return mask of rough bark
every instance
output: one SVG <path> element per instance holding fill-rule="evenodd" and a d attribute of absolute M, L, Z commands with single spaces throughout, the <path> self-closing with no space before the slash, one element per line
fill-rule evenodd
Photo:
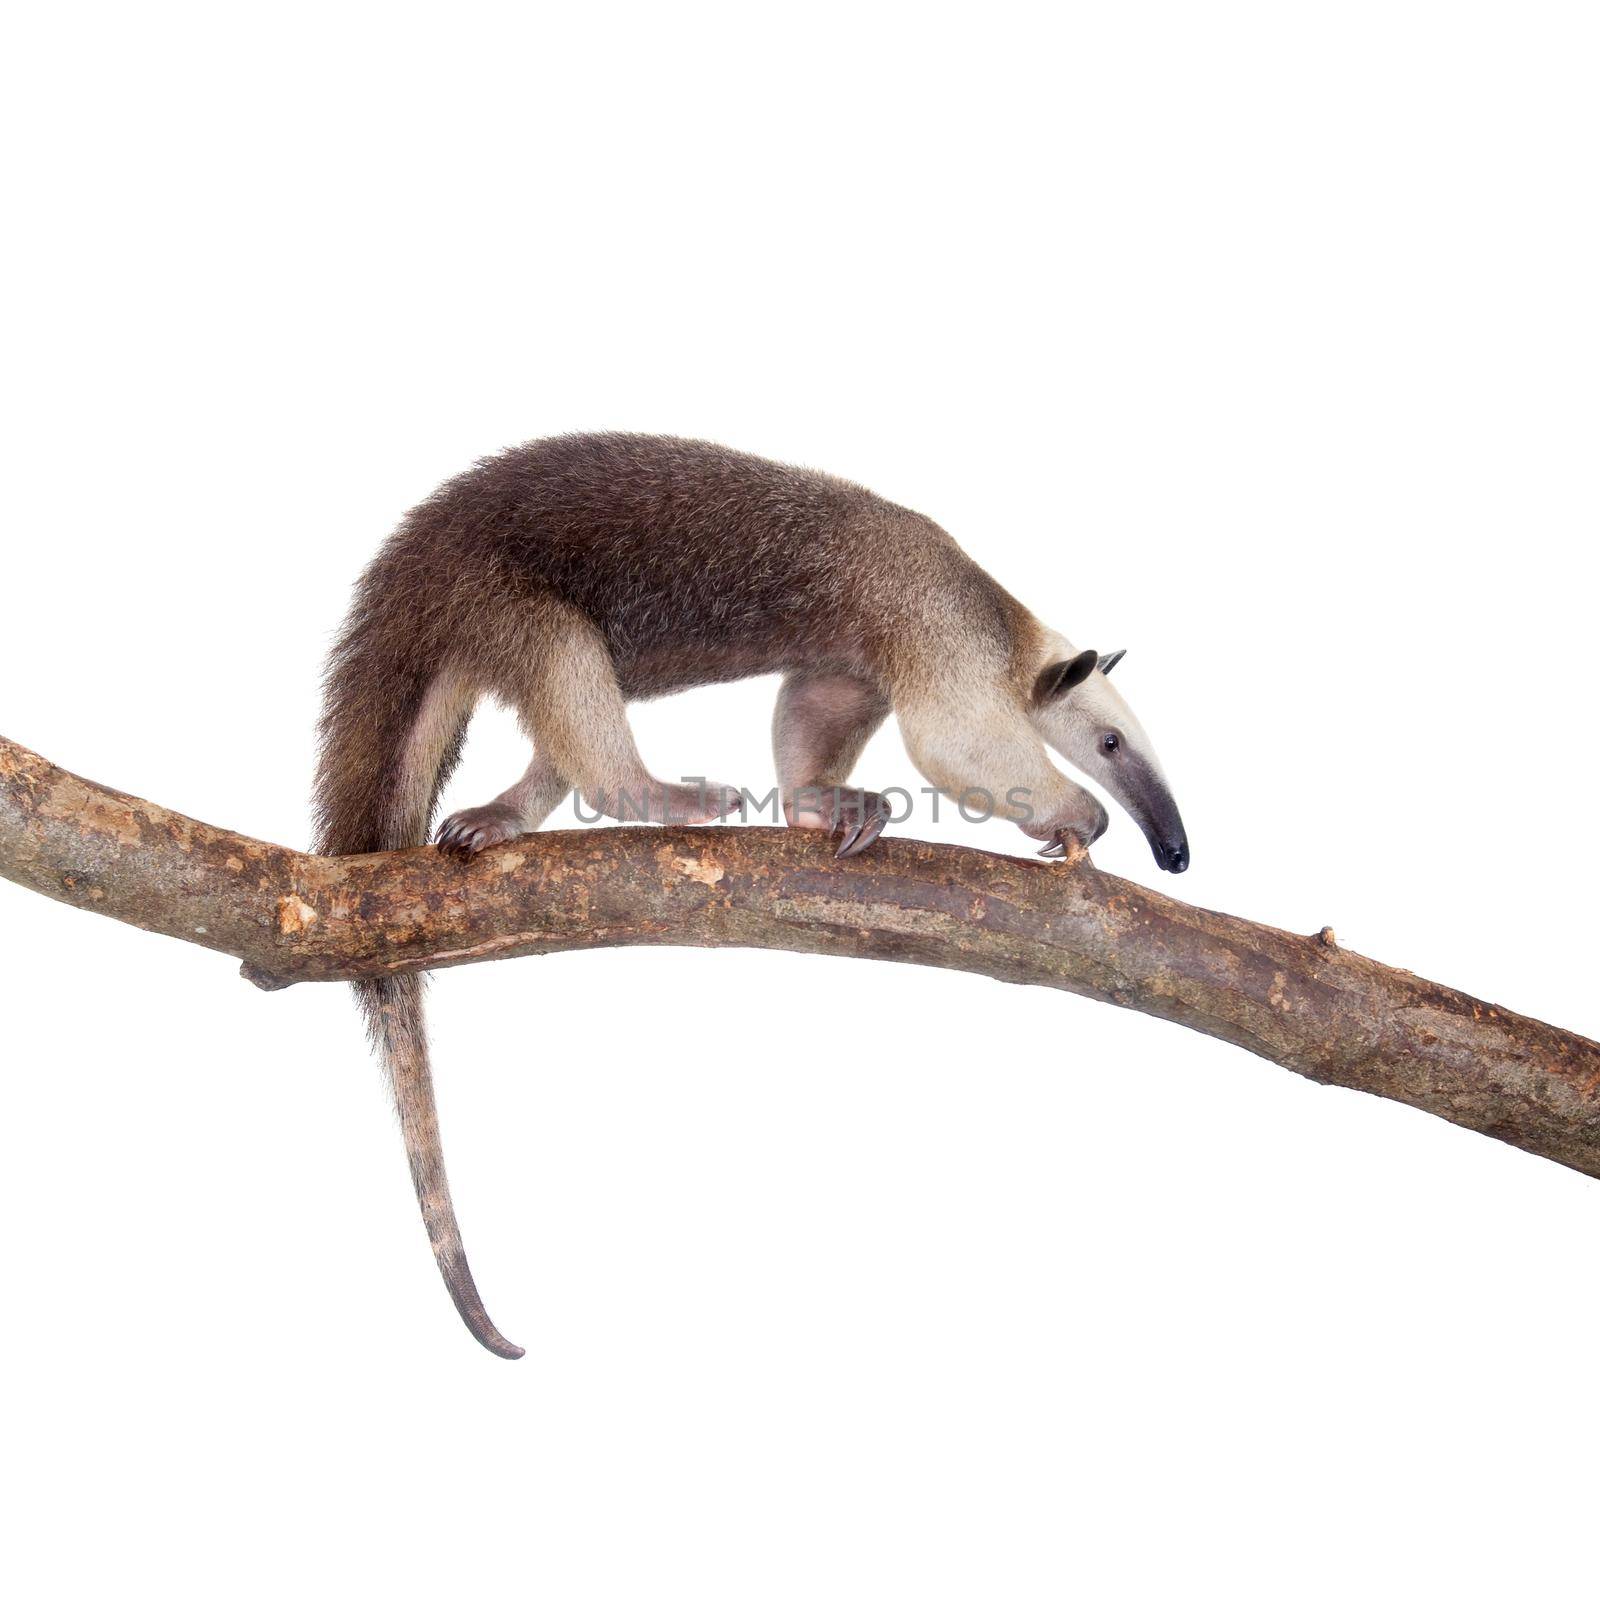
<path fill-rule="evenodd" d="M 862 856 L 838 862 L 825 838 L 777 828 L 650 828 L 560 831 L 532 835 L 463 864 L 428 849 L 323 859 L 240 836 L 74 776 L 0 738 L 0 874 L 59 901 L 233 955 L 261 988 L 413 971 L 522 955 L 621 945 L 741 946 L 908 962 L 1059 988 L 1156 1015 L 1236 1044 L 1310 1078 L 1398 1100 L 1600 1177 L 1600 1045 L 1342 949 L 1329 931 L 1299 936 L 1192 906 L 1097 870 L 1086 856 L 1049 864 L 902 838 L 884 838 Z"/>

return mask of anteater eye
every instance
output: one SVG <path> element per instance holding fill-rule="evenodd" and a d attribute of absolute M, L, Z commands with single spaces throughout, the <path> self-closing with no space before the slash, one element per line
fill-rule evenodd
<path fill-rule="evenodd" d="M 1120 741 L 1117 733 L 1106 733 L 1102 740 L 1102 747 L 1105 753 L 1112 754 L 1120 748 Z"/>

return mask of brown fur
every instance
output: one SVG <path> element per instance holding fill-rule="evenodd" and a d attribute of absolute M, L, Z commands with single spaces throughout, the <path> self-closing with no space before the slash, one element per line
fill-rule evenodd
<path fill-rule="evenodd" d="M 1093 801 L 1052 767 L 1029 720 L 1033 684 L 1057 641 L 928 519 L 836 478 L 689 440 L 596 434 L 538 441 L 481 461 L 411 511 L 365 572 L 329 664 L 317 793 L 318 849 L 334 854 L 421 845 L 478 696 L 492 694 L 517 710 L 538 752 L 526 777 L 494 803 L 452 819 L 468 853 L 540 819 L 574 785 L 602 803 L 630 785 L 648 790 L 652 817 L 704 820 L 720 811 L 645 773 L 626 725 L 625 702 L 752 674 L 786 673 L 774 734 L 783 785 L 843 784 L 863 743 L 893 705 L 919 767 L 945 789 L 1028 787 L 1046 802 L 1037 837 L 1063 819 L 1083 829 Z M 441 1163 L 417 980 L 359 984 L 357 993 L 389 1071 L 427 1230 L 453 1298 L 475 1336 L 500 1355 L 520 1355 L 488 1322 L 466 1266 Z"/>

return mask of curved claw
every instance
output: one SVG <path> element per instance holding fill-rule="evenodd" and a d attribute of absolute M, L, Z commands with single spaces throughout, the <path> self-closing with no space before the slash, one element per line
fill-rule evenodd
<path fill-rule="evenodd" d="M 888 820 L 888 808 L 880 801 L 874 807 L 863 808 L 864 814 L 848 825 L 835 854 L 836 860 L 859 854 L 878 838 Z"/>
<path fill-rule="evenodd" d="M 1065 858 L 1071 851 L 1073 841 L 1069 831 L 1057 829 L 1052 841 L 1038 851 L 1038 856 L 1052 858 Z"/>
<path fill-rule="evenodd" d="M 519 836 L 524 830 L 522 816 L 508 806 L 494 803 L 453 814 L 442 823 L 435 837 L 436 847 L 444 854 L 466 860 L 488 848 Z"/>

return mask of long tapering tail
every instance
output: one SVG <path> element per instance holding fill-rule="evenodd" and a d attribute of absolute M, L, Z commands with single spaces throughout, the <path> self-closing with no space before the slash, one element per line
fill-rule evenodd
<path fill-rule="evenodd" d="M 445 1172 L 426 1040 L 420 975 L 411 974 L 359 983 L 354 986 L 391 1084 L 416 1194 L 433 1253 L 448 1291 L 464 1323 L 478 1341 L 497 1356 L 519 1359 L 525 1351 L 499 1333 L 486 1311 L 467 1262 Z"/>
<path fill-rule="evenodd" d="M 437 798 L 457 761 L 476 694 L 468 682 L 439 663 L 439 653 L 425 644 L 430 632 L 414 606 L 396 605 L 390 551 L 383 552 L 363 576 L 349 617 L 329 661 L 316 793 L 319 850 L 326 854 L 352 854 L 424 844 Z M 439 1270 L 464 1322 L 480 1343 L 499 1356 L 514 1360 L 525 1352 L 499 1334 L 485 1310 L 466 1260 L 445 1173 L 426 1039 L 421 976 L 409 974 L 352 985 L 391 1084 L 418 1200 Z"/>

